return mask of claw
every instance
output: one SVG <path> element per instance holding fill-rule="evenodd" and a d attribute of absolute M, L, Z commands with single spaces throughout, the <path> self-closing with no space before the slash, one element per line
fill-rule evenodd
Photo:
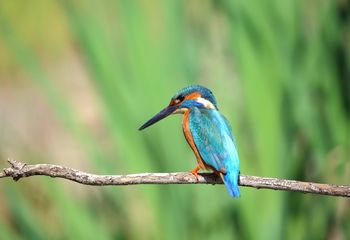
<path fill-rule="evenodd" d="M 196 168 L 191 171 L 191 172 L 196 178 L 198 181 L 198 172 L 201 168 L 201 167 L 199 164 Z"/>

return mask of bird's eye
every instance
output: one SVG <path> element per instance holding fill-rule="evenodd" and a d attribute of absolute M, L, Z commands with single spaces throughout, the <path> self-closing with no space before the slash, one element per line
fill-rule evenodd
<path fill-rule="evenodd" d="M 176 99 L 176 102 L 179 103 L 183 101 L 184 100 L 184 96 L 183 95 L 179 95 Z"/>

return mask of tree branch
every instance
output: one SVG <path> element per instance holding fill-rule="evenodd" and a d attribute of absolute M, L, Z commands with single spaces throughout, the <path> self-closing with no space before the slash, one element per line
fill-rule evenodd
<path fill-rule="evenodd" d="M 2 170 L 0 173 L 0 178 L 11 177 L 16 181 L 22 178 L 40 175 L 62 178 L 86 185 L 102 186 L 111 185 L 125 185 L 148 184 L 222 184 L 222 180 L 215 173 L 205 173 L 199 174 L 198 179 L 190 173 L 185 172 L 169 173 L 148 173 L 121 175 L 101 175 L 91 174 L 63 166 L 48 164 L 41 164 L 29 165 L 13 160 L 8 160 L 11 166 Z M 240 175 L 239 185 L 242 186 L 251 187 L 259 189 L 267 189 L 293 191 L 297 192 L 346 197 L 350 197 L 350 186 L 344 185 L 325 184 L 282 179 L 253 176 Z"/>

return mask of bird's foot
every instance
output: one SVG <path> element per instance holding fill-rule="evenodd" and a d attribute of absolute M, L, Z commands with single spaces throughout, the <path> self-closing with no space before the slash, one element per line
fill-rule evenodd
<path fill-rule="evenodd" d="M 199 164 L 198 166 L 190 172 L 196 177 L 196 178 L 198 182 L 198 172 L 201 168 Z"/>

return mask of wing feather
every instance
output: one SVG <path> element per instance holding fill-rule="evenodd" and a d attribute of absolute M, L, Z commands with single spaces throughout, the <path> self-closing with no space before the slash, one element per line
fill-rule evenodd
<path fill-rule="evenodd" d="M 194 107 L 196 108 L 191 109 L 189 119 L 189 127 L 195 144 L 200 154 L 203 161 L 224 175 L 223 179 L 231 195 L 236 197 L 239 196 L 238 182 L 239 170 L 239 159 L 237 149 L 236 142 L 233 136 L 231 128 L 227 120 L 216 110 L 201 109 Z"/>
<path fill-rule="evenodd" d="M 212 110 L 193 108 L 190 113 L 189 121 L 190 129 L 195 144 L 199 151 L 202 158 L 205 163 L 213 167 L 218 171 L 223 168 L 227 169 L 226 165 L 229 163 L 235 164 L 239 169 L 239 160 L 235 140 L 232 134 L 230 126 L 225 118 L 216 110 Z"/>

